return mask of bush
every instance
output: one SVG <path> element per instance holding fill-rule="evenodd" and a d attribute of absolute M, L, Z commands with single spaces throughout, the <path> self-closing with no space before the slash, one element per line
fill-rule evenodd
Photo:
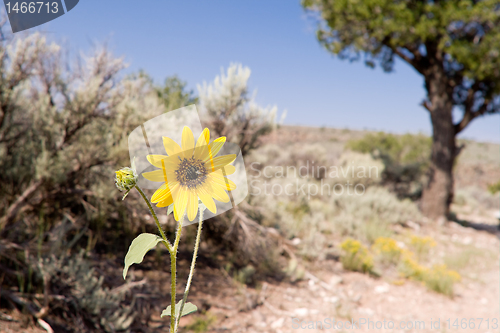
<path fill-rule="evenodd" d="M 382 260 L 386 263 L 391 264 L 397 264 L 399 261 L 402 254 L 402 250 L 394 239 L 385 237 L 378 237 L 375 241 L 372 247 L 374 252 L 381 256 Z"/>
<path fill-rule="evenodd" d="M 455 271 L 447 269 L 446 265 L 434 265 L 433 268 L 427 271 L 424 277 L 424 282 L 426 286 L 430 289 L 448 296 L 453 296 L 453 287 L 456 282 L 460 281 L 461 278 L 459 274 Z"/>
<path fill-rule="evenodd" d="M 420 265 L 414 258 L 414 254 L 409 251 L 403 251 L 402 253 L 401 260 L 398 267 L 400 272 L 402 276 L 413 279 L 419 281 L 423 281 L 424 278 L 427 271 L 426 267 Z"/>
<path fill-rule="evenodd" d="M 499 204 L 498 195 L 493 194 L 489 191 L 484 190 L 475 186 L 469 186 L 467 187 L 461 188 L 456 191 L 453 199 L 455 204 L 462 206 L 467 206 L 474 209 L 499 209 Z"/>
<path fill-rule="evenodd" d="M 414 235 L 412 235 L 410 241 L 410 245 L 416 254 L 418 259 L 421 260 L 425 258 L 429 253 L 431 248 L 436 246 L 437 245 L 433 238 L 429 236 L 425 237 L 421 237 Z"/>
<path fill-rule="evenodd" d="M 432 141 L 430 137 L 419 134 L 419 135 L 406 134 L 401 136 L 381 132 L 377 133 L 369 133 L 359 140 L 351 140 L 346 144 L 346 148 L 359 152 L 371 154 L 382 161 L 385 166 L 383 174 L 383 180 L 386 185 L 390 185 L 392 189 L 401 197 L 406 197 L 414 199 L 420 197 L 423 186 L 425 173 L 428 168 Z"/>
<path fill-rule="evenodd" d="M 363 225 L 370 223 L 377 223 L 381 225 L 403 223 L 409 220 L 419 220 L 422 216 L 414 203 L 407 199 L 401 201 L 393 194 L 386 189 L 381 187 L 369 187 L 363 195 L 359 196 L 351 196 L 345 195 L 332 198 L 332 214 L 329 215 L 337 230 L 344 234 L 355 235 L 359 237 L 365 237 L 359 232 L 364 230 Z"/>
<path fill-rule="evenodd" d="M 430 269 L 420 265 L 413 257 L 413 253 L 408 251 L 404 251 L 399 267 L 400 272 L 404 277 L 414 279 L 414 280 L 423 282 L 428 289 L 438 292 L 451 297 L 453 294 L 453 288 L 455 283 L 461 280 L 460 275 L 455 271 L 447 269 L 446 265 L 435 265 Z"/>
<path fill-rule="evenodd" d="M 489 186 L 488 184 L 488 189 L 491 194 L 497 194 L 495 193 L 500 192 L 500 181 L 498 181 L 498 182 L 490 184 Z"/>
<path fill-rule="evenodd" d="M 0 216 L 0 266 L 3 273 L 2 284 L 3 289 L 32 292 L 44 289 L 48 294 L 69 300 L 71 304 L 63 303 L 64 311 L 51 302 L 49 312 L 50 319 L 64 317 L 64 324 L 83 330 L 88 322 L 91 331 L 113 330 L 128 327 L 133 319 L 129 307 L 122 304 L 123 297 L 103 286 L 103 280 L 96 277 L 89 263 L 80 256 L 71 257 L 70 247 L 106 252 L 120 255 L 116 251 L 125 250 L 125 239 L 135 232 L 134 228 L 141 222 L 145 207 L 132 199 L 124 206 L 112 180 L 116 165 L 129 165 L 127 142 L 128 133 L 145 120 L 164 111 L 154 89 L 147 80 L 140 77 L 123 78 L 121 74 L 126 65 L 103 48 L 99 48 L 91 55 L 69 60 L 59 44 L 49 42 L 41 34 L 35 34 L 0 41 L 0 102 L 2 106 L 0 113 Z M 40 270 L 51 277 L 50 288 L 46 288 L 41 279 L 31 279 L 32 273 Z M 30 259 L 29 254 L 36 254 L 37 260 Z"/>
<path fill-rule="evenodd" d="M 95 270 L 84 256 L 84 251 L 80 251 L 80 253 L 74 256 L 50 257 L 42 259 L 38 264 L 41 274 L 49 278 L 55 295 L 65 294 L 65 297 L 53 302 L 52 307 L 53 311 L 63 311 L 66 318 L 72 318 L 67 324 L 73 324 L 75 329 L 82 331 L 97 331 L 112 332 L 128 330 L 135 318 L 134 300 L 125 302 L 126 297 L 133 285 L 129 284 L 113 289 L 104 286 L 104 276 L 97 276 Z M 79 325 L 86 323 L 85 328 Z"/>
<path fill-rule="evenodd" d="M 343 253 L 341 257 L 341 261 L 345 269 L 353 271 L 357 271 L 365 273 L 373 273 L 373 258 L 369 254 L 367 248 L 358 241 L 350 238 L 349 238 L 342 242 L 340 246 L 343 251 Z"/>

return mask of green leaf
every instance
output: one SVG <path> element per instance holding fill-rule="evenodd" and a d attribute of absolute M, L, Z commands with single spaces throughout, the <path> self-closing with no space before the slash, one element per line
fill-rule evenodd
<path fill-rule="evenodd" d="M 134 239 L 131 244 L 125 258 L 125 266 L 123 272 L 123 276 L 125 280 L 128 269 L 132 264 L 137 263 L 141 263 L 146 253 L 157 245 L 163 239 L 156 235 L 147 233 L 143 233 Z"/>
<path fill-rule="evenodd" d="M 181 317 L 197 311 L 197 306 L 189 302 L 186 302 L 184 306 L 181 316 Z M 171 305 L 169 305 L 166 309 L 162 311 L 161 317 L 168 316 L 172 315 L 171 314 Z M 176 318 L 180 317 L 179 316 L 180 307 L 182 300 L 176 304 L 175 310 Z"/>

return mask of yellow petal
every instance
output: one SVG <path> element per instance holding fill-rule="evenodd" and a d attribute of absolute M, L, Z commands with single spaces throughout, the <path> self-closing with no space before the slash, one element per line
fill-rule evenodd
<path fill-rule="evenodd" d="M 223 177 L 221 172 L 219 171 L 212 173 L 207 176 L 209 179 L 208 181 L 223 187 L 225 189 L 229 191 L 236 189 L 236 184 L 232 181 L 226 177 Z"/>
<path fill-rule="evenodd" d="M 230 155 L 219 156 L 212 159 L 209 159 L 206 163 L 205 161 L 205 166 L 208 172 L 212 172 L 218 170 L 223 167 L 231 163 L 236 159 L 236 155 L 234 154 L 228 154 Z"/>
<path fill-rule="evenodd" d="M 188 126 L 185 126 L 182 133 L 182 151 L 184 151 L 194 149 L 194 138 L 193 134 L 191 130 Z"/>
<path fill-rule="evenodd" d="M 197 194 L 198 196 L 206 207 L 213 213 L 216 214 L 216 206 L 211 196 L 208 192 L 207 190 L 202 187 L 197 189 Z"/>
<path fill-rule="evenodd" d="M 212 143 L 211 147 L 212 151 L 212 153 L 214 156 L 218 154 L 218 153 L 221 149 L 226 141 L 226 137 L 222 137 L 215 139 Z"/>
<path fill-rule="evenodd" d="M 168 187 L 165 183 L 160 186 L 155 192 L 152 197 L 151 200 L 152 203 L 156 203 L 163 200 L 168 196 L 171 196 L 173 192 L 175 192 L 176 188 L 179 186 L 179 182 L 171 182 L 173 183 L 168 183 Z"/>
<path fill-rule="evenodd" d="M 194 154 L 195 158 L 204 160 L 208 154 L 209 146 L 210 134 L 208 128 L 205 128 L 199 137 L 197 141 Z"/>
<path fill-rule="evenodd" d="M 167 189 L 166 186 L 166 184 L 162 184 L 154 193 L 151 199 L 151 202 L 155 203 L 158 202 L 156 199 L 161 196 L 163 196 L 166 192 L 170 193 L 170 188 Z"/>
<path fill-rule="evenodd" d="M 142 173 L 143 177 L 147 179 L 148 180 L 156 182 L 166 182 L 170 180 L 170 178 L 173 182 L 176 178 L 172 176 L 176 175 L 172 173 L 166 173 L 163 168 L 159 170 L 157 170 L 149 172 Z"/>
<path fill-rule="evenodd" d="M 177 221 L 179 221 L 182 216 L 184 215 L 188 201 L 188 190 L 182 187 L 180 187 L 178 191 L 173 194 L 174 206 L 174 216 Z"/>
<path fill-rule="evenodd" d="M 205 146 L 209 145 L 210 141 L 210 133 L 208 128 L 207 129 L 206 127 L 200 135 L 197 141 L 196 146 L 197 147 Z"/>
<path fill-rule="evenodd" d="M 217 184 L 211 184 L 210 189 L 210 193 L 213 198 L 221 202 L 222 202 L 226 203 L 230 201 L 230 199 L 228 195 L 224 189 L 225 188 Z"/>
<path fill-rule="evenodd" d="M 161 168 L 163 168 L 164 165 L 167 170 L 172 170 L 176 168 L 179 163 L 179 159 L 175 156 L 157 155 L 147 155 L 147 158 L 150 163 L 156 167 Z"/>
<path fill-rule="evenodd" d="M 170 195 L 166 197 L 166 198 L 159 202 L 158 203 L 156 206 L 159 207 L 167 207 L 173 203 L 173 197 Z"/>
<path fill-rule="evenodd" d="M 187 213 L 189 221 L 193 221 L 196 216 L 198 212 L 198 198 L 195 192 L 193 191 L 189 191 L 189 195 L 187 209 Z"/>
<path fill-rule="evenodd" d="M 176 142 L 171 139 L 167 137 L 162 137 L 165 150 L 169 156 L 181 153 L 181 148 Z"/>
<path fill-rule="evenodd" d="M 162 165 L 161 161 L 169 157 L 165 155 L 147 155 L 147 159 L 150 163 L 156 167 L 161 168 L 162 166 Z"/>
<path fill-rule="evenodd" d="M 236 170 L 235 166 L 231 165 L 227 165 L 222 168 L 221 169 L 222 173 L 223 171 L 223 175 L 225 172 L 225 175 L 230 175 L 234 174 Z"/>
<path fill-rule="evenodd" d="M 226 140 L 226 137 L 221 137 L 215 140 L 210 144 L 208 154 L 202 157 L 205 162 L 216 157 L 216 156 L 223 146 Z"/>
<path fill-rule="evenodd" d="M 142 173 L 143 176 L 148 180 L 156 182 L 163 182 L 169 186 L 170 187 L 172 187 L 177 181 L 177 177 L 174 171 L 175 170 L 171 170 L 167 171 L 164 169 L 159 169 L 161 170 L 157 170 L 149 172 Z"/>

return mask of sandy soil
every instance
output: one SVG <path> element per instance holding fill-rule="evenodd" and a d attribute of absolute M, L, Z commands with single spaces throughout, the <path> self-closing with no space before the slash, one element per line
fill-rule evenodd
<path fill-rule="evenodd" d="M 499 312 L 500 275 L 499 270 L 499 241 L 493 218 L 482 226 L 489 226 L 488 231 L 465 227 L 453 222 L 441 227 L 431 225 L 422 227 L 418 234 L 430 235 L 440 243 L 434 254 L 438 257 L 471 245 L 489 255 L 478 258 L 473 269 L 462 272 L 462 280 L 457 284 L 452 298 L 431 291 L 418 282 L 405 280 L 403 284 L 384 276 L 376 278 L 360 273 L 345 271 L 340 263 L 334 260 L 327 260 L 311 263 L 303 280 L 295 283 L 288 282 L 260 281 L 254 289 L 233 281 L 223 269 L 206 266 L 200 268 L 197 272 L 189 300 L 200 307 L 200 313 L 183 318 L 181 324 L 184 328 L 198 321 L 208 325 L 208 332 L 318 332 L 322 331 L 355 332 L 495 332 L 500 331 Z M 0 315 L 0 332 L 10 333 L 19 332 L 46 332 L 37 323 L 23 318 L 18 312 Z M 151 270 L 144 272 L 135 269 L 136 279 L 148 278 L 151 284 L 157 283 L 162 292 L 168 293 L 168 272 Z M 169 332 L 165 320 L 160 318 L 159 310 L 150 323 L 150 328 L 158 332 Z M 335 321 L 336 325 L 355 322 L 356 329 L 334 329 L 329 326 Z M 462 216 L 471 221 L 472 216 Z"/>
<path fill-rule="evenodd" d="M 462 281 L 457 284 L 452 298 L 430 291 L 418 282 L 406 281 L 400 286 L 383 277 L 374 278 L 364 274 L 344 271 L 340 263 L 330 260 L 315 264 L 313 271 L 306 275 L 306 279 L 295 284 L 285 283 L 264 283 L 259 291 L 244 289 L 222 298 L 216 296 L 204 300 L 212 304 L 209 312 L 217 317 L 217 321 L 211 325 L 211 331 L 246 332 L 306 332 L 332 331 L 347 332 L 351 331 L 362 332 L 380 331 L 387 332 L 494 332 L 500 331 L 499 312 L 499 292 L 500 278 L 498 260 L 499 239 L 497 235 L 483 231 L 479 231 L 453 223 L 447 228 L 426 231 L 442 242 L 473 244 L 493 254 L 479 271 L 474 271 L 462 276 Z M 328 323 L 332 324 L 333 320 L 344 323 L 348 321 L 357 323 L 357 329 L 328 329 Z M 254 309 L 245 309 L 245 298 L 256 297 Z M 320 323 L 326 326 L 321 329 Z"/>

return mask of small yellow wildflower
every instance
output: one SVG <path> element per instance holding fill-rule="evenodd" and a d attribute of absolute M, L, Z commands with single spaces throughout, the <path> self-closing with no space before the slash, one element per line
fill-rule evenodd
<path fill-rule="evenodd" d="M 405 277 L 415 279 L 415 280 L 422 281 L 428 269 L 420 264 L 416 261 L 412 252 L 403 249 L 402 253 L 402 257 L 399 268 L 401 275 Z"/>
<path fill-rule="evenodd" d="M 426 286 L 430 289 L 448 296 L 453 296 L 453 287 L 455 283 L 461 280 L 461 276 L 455 271 L 447 269 L 446 265 L 435 265 L 426 273 L 424 281 Z"/>
<path fill-rule="evenodd" d="M 393 238 L 378 237 L 375 241 L 374 245 L 372 247 L 375 253 L 381 255 L 384 260 L 389 263 L 397 263 L 401 257 L 402 249 Z"/>
<path fill-rule="evenodd" d="M 413 248 L 416 253 L 419 260 L 421 260 L 425 258 L 429 253 L 431 248 L 435 247 L 437 245 L 435 241 L 432 237 L 428 236 L 424 237 L 420 237 L 415 235 L 412 235 L 410 242 L 410 246 Z"/>
<path fill-rule="evenodd" d="M 350 238 L 341 243 L 341 248 L 344 252 L 343 256 L 340 258 L 344 268 L 350 270 L 355 271 L 359 271 L 364 273 L 368 273 L 372 272 L 373 268 L 373 258 L 369 254 L 367 248 L 358 241 Z"/>

